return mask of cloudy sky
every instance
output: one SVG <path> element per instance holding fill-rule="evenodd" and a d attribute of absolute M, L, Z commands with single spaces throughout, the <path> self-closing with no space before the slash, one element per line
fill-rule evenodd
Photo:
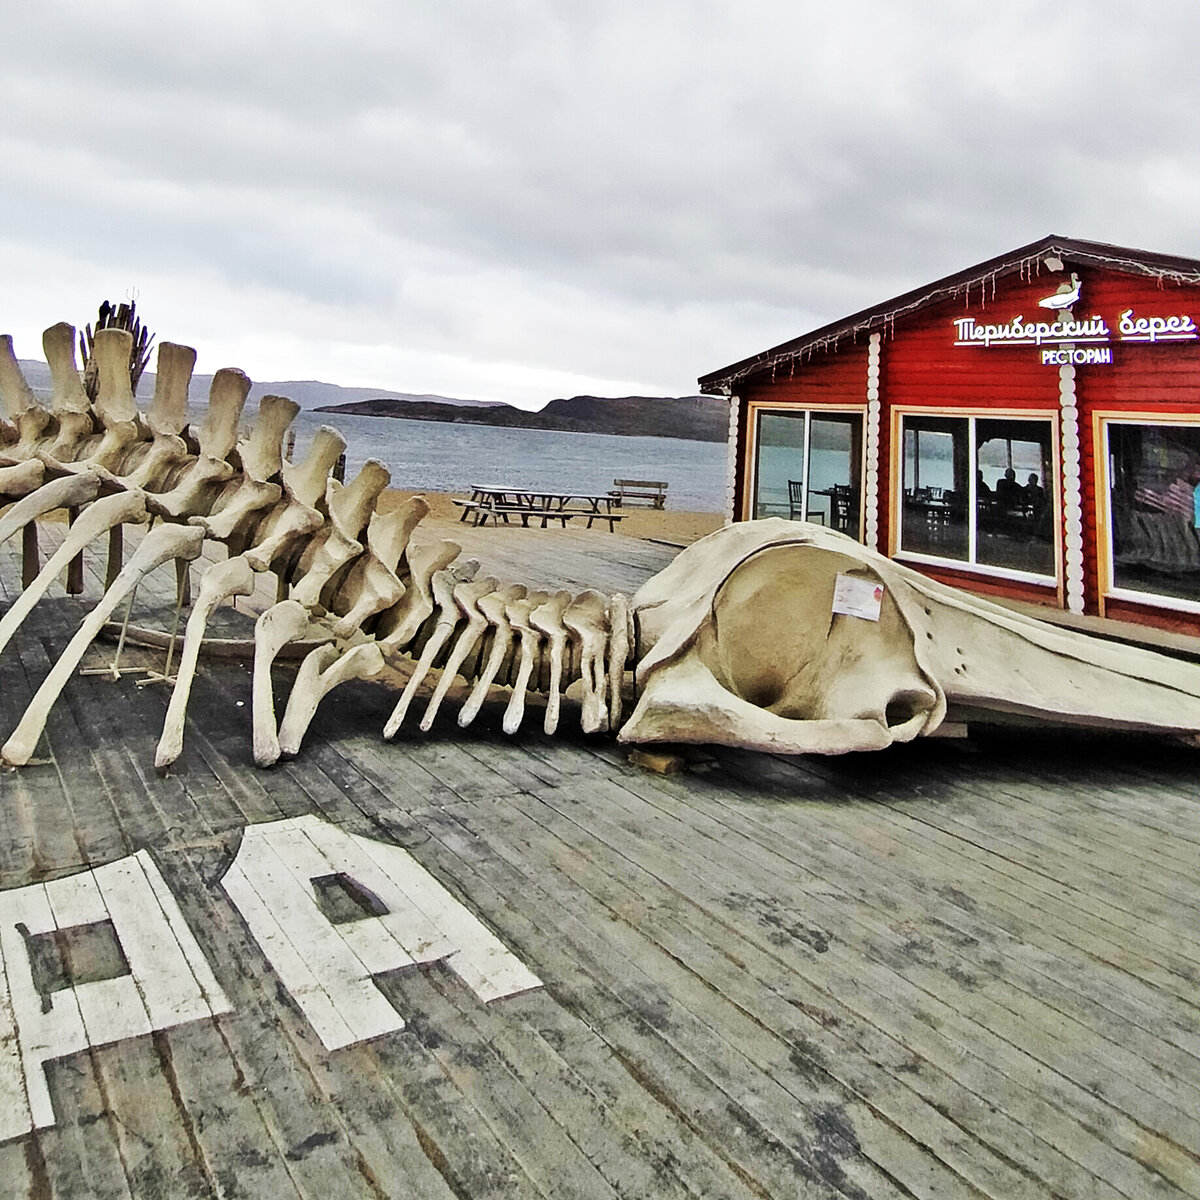
<path fill-rule="evenodd" d="M 255 379 L 306 379 L 498 400 L 536 407 L 561 394 L 692 393 L 695 377 L 847 313 L 1052 232 L 1200 258 L 1200 6 L 1193 0 L 968 3 L 945 0 L 291 0 L 46 0 L 7 7 L 0 91 L 2 316 L 21 357 L 40 357 L 40 330 L 63 318 L 82 326 L 101 299 L 131 296 L 159 337 L 197 346 L 200 371 L 239 365 Z"/>

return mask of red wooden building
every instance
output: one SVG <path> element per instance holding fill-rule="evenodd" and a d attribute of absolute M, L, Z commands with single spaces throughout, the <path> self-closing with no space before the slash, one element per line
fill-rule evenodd
<path fill-rule="evenodd" d="M 824 522 L 934 577 L 980 592 L 1200 634 L 1200 261 L 1050 236 L 701 377 L 702 391 L 732 396 L 728 501 L 733 520 L 777 515 Z"/>

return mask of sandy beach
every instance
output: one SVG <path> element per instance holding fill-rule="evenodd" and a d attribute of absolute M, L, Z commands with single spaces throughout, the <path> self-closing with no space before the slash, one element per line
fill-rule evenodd
<path fill-rule="evenodd" d="M 587 532 L 596 537 L 620 537 L 670 543 L 682 546 L 689 544 L 724 525 L 723 515 L 717 513 L 678 511 L 668 508 L 664 510 L 629 506 L 621 510 L 624 515 L 619 533 L 611 534 L 597 527 Z M 453 503 L 454 499 L 464 500 L 469 498 L 468 493 L 445 493 L 390 490 L 381 499 L 379 511 L 388 511 L 414 494 L 424 495 L 430 506 L 430 514 L 422 524 L 422 529 L 448 536 L 463 528 L 461 520 L 462 510 Z M 549 536 L 562 532 L 561 528 L 551 527 L 544 531 Z M 584 530 L 584 522 L 572 522 L 571 529 Z"/>

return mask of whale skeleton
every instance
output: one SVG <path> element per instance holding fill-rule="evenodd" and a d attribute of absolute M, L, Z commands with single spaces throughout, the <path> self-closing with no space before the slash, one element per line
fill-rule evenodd
<path fill-rule="evenodd" d="M 0 642 L 7 645 L 68 563 L 106 536 L 119 549 L 125 526 L 152 526 L 124 568 L 112 571 L 104 594 L 39 688 L 24 717 L 0 750 L 5 765 L 20 766 L 31 759 L 50 711 L 90 643 L 122 600 L 129 600 L 143 576 L 161 564 L 196 562 L 205 546 L 224 545 L 226 558 L 205 565 L 183 635 L 179 664 L 154 761 L 164 771 L 183 753 L 188 704 L 211 615 L 227 599 L 253 594 L 262 575 L 273 573 L 280 601 L 259 615 L 255 628 L 251 718 L 253 756 L 261 766 L 297 752 L 324 696 L 348 680 L 379 677 L 389 665 L 413 672 L 385 732 L 393 737 L 427 679 L 434 690 L 420 723 L 428 729 L 457 673 L 474 684 L 487 669 L 486 683 L 460 724 L 475 719 L 488 688 L 509 685 L 521 674 L 517 659 L 504 652 L 513 643 L 512 607 L 527 592 L 488 578 L 472 583 L 478 566 L 449 541 L 413 538 L 429 509 L 422 496 L 381 512 L 378 503 L 391 478 L 386 466 L 371 458 L 348 484 L 332 476 L 346 443 L 336 429 L 321 427 L 302 462 L 286 461 L 282 446 L 299 406 L 286 397 L 264 396 L 248 438 L 237 436 L 251 381 L 240 371 L 223 368 L 214 376 L 204 417 L 195 429 L 188 424 L 187 397 L 196 351 L 183 345 L 159 343 L 155 392 L 145 412 L 136 404 L 129 373 L 131 336 L 120 328 L 97 331 L 92 352 L 99 387 L 90 401 L 75 359 L 76 331 L 64 322 L 47 330 L 42 341 L 53 384 L 49 405 L 43 406 L 21 372 L 10 337 L 0 337 L 0 505 L 0 542 L 36 528 L 36 522 L 62 509 L 80 513 L 62 543 L 0 619 Z M 610 647 L 609 607 L 622 621 L 615 644 L 629 646 L 628 606 L 621 597 L 588 606 L 570 630 L 561 622 L 566 605 L 556 596 L 527 644 L 522 689 L 553 679 L 551 702 L 580 676 L 581 647 L 588 645 L 587 729 L 607 728 L 607 711 L 619 712 L 620 677 L 611 685 L 593 669 L 597 646 Z M 281 720 L 277 721 L 272 666 L 284 647 L 299 641 L 319 642 L 301 663 Z M 591 696 L 598 686 L 619 694 L 606 708 Z M 607 660 L 623 676 L 627 654 Z"/>
<path fill-rule="evenodd" d="M 500 724 L 511 735 L 524 725 L 530 695 L 541 696 L 543 729 L 556 732 L 565 694 L 576 700 L 584 732 L 616 731 L 622 742 L 711 742 L 784 753 L 834 753 L 875 748 L 934 733 L 947 721 L 1021 720 L 1157 732 L 1193 740 L 1200 734 L 1200 667 L 1047 625 L 931 581 L 831 530 L 777 519 L 730 526 L 691 546 L 633 596 L 542 590 L 483 576 L 455 542 L 418 536 L 429 507 L 422 496 L 380 510 L 391 473 L 372 458 L 347 485 L 333 476 L 346 442 L 334 429 L 322 426 L 301 462 L 287 461 L 281 447 L 299 406 L 285 397 L 264 396 L 248 438 L 237 436 L 251 381 L 237 369 L 217 371 L 200 426 L 188 425 L 187 395 L 196 351 L 170 342 L 159 344 L 155 393 L 143 412 L 132 393 L 129 332 L 104 328 L 94 338 L 96 397 L 90 401 L 75 360 L 75 330 L 59 323 L 43 335 L 53 391 L 47 408 L 24 379 L 8 335 L 0 345 L 0 543 L 64 508 L 76 516 L 57 550 L 0 618 L 0 654 L 67 564 L 105 537 L 109 538 L 109 582 L 0 749 L 7 766 L 29 763 L 54 704 L 107 619 L 147 573 L 171 561 L 181 570 L 217 545 L 226 556 L 205 564 L 186 627 L 154 765 L 164 771 L 183 753 L 188 705 L 210 617 L 225 600 L 253 594 L 260 579 L 273 574 L 278 600 L 259 615 L 255 624 L 250 724 L 253 758 L 260 766 L 297 753 L 324 697 L 347 680 L 407 678 L 382 734 L 393 738 L 426 692 L 419 727 L 429 730 L 457 678 L 466 686 L 457 725 L 470 726 L 495 688 L 509 691 Z M 877 620 L 842 612 L 830 601 L 845 577 L 872 586 L 882 599 Z M 296 675 L 281 718 L 277 715 L 272 667 L 285 646 L 313 642 Z M 150 526 L 127 563 L 121 563 L 123 529 Z"/>

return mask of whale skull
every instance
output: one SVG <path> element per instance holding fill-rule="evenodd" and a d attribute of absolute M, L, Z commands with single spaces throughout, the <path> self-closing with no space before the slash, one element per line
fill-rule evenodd
<path fill-rule="evenodd" d="M 775 519 L 730 526 L 693 545 L 635 595 L 633 605 L 638 632 L 637 705 L 619 735 L 622 742 L 708 742 L 783 753 L 838 753 L 879 748 L 935 732 L 945 721 L 1023 720 L 1195 736 L 1200 729 L 1200 667 L 1051 626 L 927 578 L 823 527 Z M 834 610 L 839 576 L 880 592 L 878 619 Z"/>

